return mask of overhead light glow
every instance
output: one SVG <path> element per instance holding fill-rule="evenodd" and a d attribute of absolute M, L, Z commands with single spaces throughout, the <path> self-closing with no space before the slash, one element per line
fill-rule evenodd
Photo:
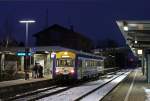
<path fill-rule="evenodd" d="M 136 39 L 135 42 L 136 45 L 138 43 Z"/>
<path fill-rule="evenodd" d="M 35 20 L 20 20 L 22 21 L 18 21 L 21 23 L 35 23 Z"/>
<path fill-rule="evenodd" d="M 142 54 L 142 50 L 138 50 L 138 54 L 141 55 Z"/>
<path fill-rule="evenodd" d="M 128 24 L 128 26 L 135 27 L 137 27 L 137 24 Z"/>
<path fill-rule="evenodd" d="M 57 68 L 55 72 L 58 73 L 59 71 Z"/>
<path fill-rule="evenodd" d="M 128 26 L 125 26 L 123 27 L 124 31 L 128 31 Z"/>
<path fill-rule="evenodd" d="M 73 68 L 71 71 L 72 74 L 75 72 Z"/>

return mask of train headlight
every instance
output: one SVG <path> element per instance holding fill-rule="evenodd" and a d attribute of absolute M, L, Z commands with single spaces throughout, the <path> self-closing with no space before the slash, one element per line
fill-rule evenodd
<path fill-rule="evenodd" d="M 59 70 L 54 71 L 57 73 L 59 73 Z"/>
<path fill-rule="evenodd" d="M 71 71 L 72 74 L 75 72 L 73 68 Z"/>

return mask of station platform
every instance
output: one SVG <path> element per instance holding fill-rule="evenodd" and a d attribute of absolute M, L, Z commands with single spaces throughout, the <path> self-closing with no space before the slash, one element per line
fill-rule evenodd
<path fill-rule="evenodd" d="M 7 81 L 0 82 L 0 99 L 3 98 L 7 97 L 20 93 L 33 90 L 44 87 L 48 86 L 52 83 L 52 79 L 50 78 L 37 78 L 35 79 L 31 78 L 28 80 L 22 79 Z"/>
<path fill-rule="evenodd" d="M 115 88 L 102 99 L 101 101 L 150 101 L 150 84 L 148 84 L 146 80 L 146 75 L 145 77 L 142 73 L 142 70 L 140 69 L 138 69 L 136 70 L 131 73 L 130 74 L 128 77 Z"/>

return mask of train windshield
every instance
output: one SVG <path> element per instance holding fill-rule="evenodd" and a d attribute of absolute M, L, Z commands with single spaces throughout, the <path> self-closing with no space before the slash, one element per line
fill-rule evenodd
<path fill-rule="evenodd" d="M 57 67 L 74 67 L 74 60 L 72 59 L 57 59 Z"/>

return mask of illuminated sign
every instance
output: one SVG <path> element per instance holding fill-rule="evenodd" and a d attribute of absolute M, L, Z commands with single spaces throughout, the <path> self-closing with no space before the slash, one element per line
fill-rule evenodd
<path fill-rule="evenodd" d="M 33 54 L 29 52 L 30 53 L 21 52 L 17 52 L 16 55 L 18 56 L 31 56 Z M 27 54 L 28 55 L 26 55 L 26 54 Z"/>
<path fill-rule="evenodd" d="M 71 56 L 69 56 L 62 56 L 62 58 L 67 58 Z"/>
<path fill-rule="evenodd" d="M 76 55 L 74 52 L 65 51 L 61 51 L 56 53 L 56 57 L 57 59 L 60 58 L 75 58 L 75 54 Z"/>

